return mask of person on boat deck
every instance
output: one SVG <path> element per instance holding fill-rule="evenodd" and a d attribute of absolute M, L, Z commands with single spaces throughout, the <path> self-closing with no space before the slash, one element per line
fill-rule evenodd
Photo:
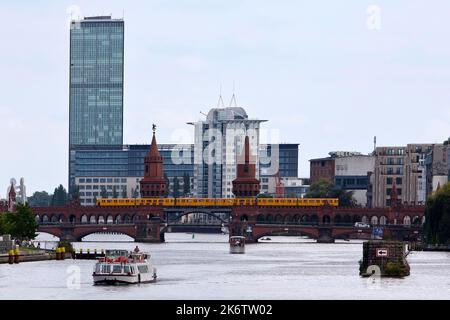
<path fill-rule="evenodd" d="M 138 246 L 136 246 L 134 250 L 135 253 L 138 253 L 140 250 Z"/>

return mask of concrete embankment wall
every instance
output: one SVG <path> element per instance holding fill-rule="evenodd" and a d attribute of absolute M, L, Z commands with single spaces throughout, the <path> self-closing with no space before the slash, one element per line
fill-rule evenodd
<path fill-rule="evenodd" d="M 23 255 L 19 255 L 19 263 L 26 262 L 35 262 L 39 261 L 56 260 L 56 253 L 46 253 L 42 254 L 37 254 Z M 8 255 L 3 255 L 1 256 L 0 257 L 0 264 L 5 264 L 9 263 L 9 259 Z M 66 252 L 65 259 L 72 259 L 71 254 L 67 253 Z"/>

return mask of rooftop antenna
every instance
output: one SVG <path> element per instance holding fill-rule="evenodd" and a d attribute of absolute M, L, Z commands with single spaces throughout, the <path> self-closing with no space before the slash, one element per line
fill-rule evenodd
<path fill-rule="evenodd" d="M 230 107 L 237 107 L 237 102 L 235 92 L 235 81 L 233 81 L 233 93 L 230 103 Z"/>
<path fill-rule="evenodd" d="M 374 153 L 376 149 L 376 147 L 377 139 L 375 135 L 374 137 Z"/>
<path fill-rule="evenodd" d="M 224 104 L 222 96 L 222 84 L 220 84 L 220 93 L 219 100 L 217 106 L 219 108 L 223 108 L 225 107 Z"/>

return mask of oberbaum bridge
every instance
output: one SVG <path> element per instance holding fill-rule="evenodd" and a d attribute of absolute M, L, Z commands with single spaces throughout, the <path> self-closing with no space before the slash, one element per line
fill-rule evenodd
<path fill-rule="evenodd" d="M 393 205 L 385 208 L 343 208 L 338 206 L 337 199 L 257 198 L 260 191 L 260 182 L 256 178 L 256 167 L 254 157 L 250 156 L 249 137 L 245 138 L 244 149 L 237 162 L 237 176 L 233 183 L 234 199 L 173 198 L 165 197 L 168 186 L 163 171 L 163 159 L 159 153 L 154 130 L 150 151 L 145 158 L 145 176 L 140 182 L 141 190 L 141 199 L 98 199 L 96 206 L 82 206 L 76 199 L 64 207 L 44 207 L 32 208 L 38 224 L 38 231 L 53 235 L 64 241 L 81 241 L 84 237 L 94 233 L 115 233 L 128 235 L 138 242 L 156 243 L 165 241 L 165 233 L 171 231 L 172 227 L 189 226 L 180 222 L 182 217 L 194 213 L 210 215 L 221 221 L 222 225 L 228 227 L 230 236 L 245 236 L 248 243 L 256 242 L 262 237 L 279 235 L 288 236 L 307 236 L 323 243 L 330 243 L 337 239 L 371 239 L 374 225 L 382 229 L 384 238 L 412 241 L 420 240 L 424 218 L 424 206 L 407 206 L 398 203 L 394 187 L 391 196 Z M 356 222 L 367 223 L 373 227 L 358 227 Z"/>

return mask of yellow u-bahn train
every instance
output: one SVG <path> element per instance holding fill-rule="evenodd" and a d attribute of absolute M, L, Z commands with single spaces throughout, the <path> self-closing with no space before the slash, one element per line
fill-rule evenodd
<path fill-rule="evenodd" d="M 96 206 L 106 207 L 129 206 L 145 206 L 184 207 L 220 207 L 243 206 L 264 206 L 297 207 L 318 207 L 327 205 L 333 207 L 337 207 L 340 201 L 336 198 L 175 198 L 124 198 L 114 199 L 108 198 L 106 199 L 97 199 Z"/>

